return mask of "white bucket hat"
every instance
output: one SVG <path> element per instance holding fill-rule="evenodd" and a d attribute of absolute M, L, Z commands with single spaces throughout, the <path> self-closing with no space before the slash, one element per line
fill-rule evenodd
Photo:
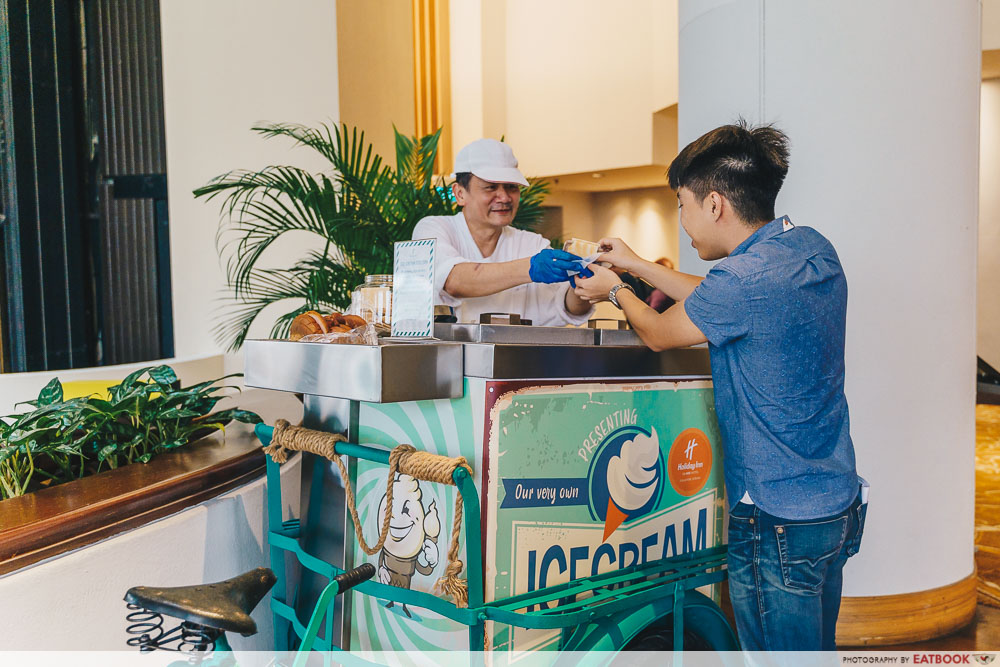
<path fill-rule="evenodd" d="M 528 187 L 528 182 L 518 168 L 518 162 L 508 144 L 493 139 L 483 138 L 472 142 L 465 146 L 458 152 L 455 162 L 455 173 L 470 172 L 482 180 L 495 183 L 516 183 Z"/>

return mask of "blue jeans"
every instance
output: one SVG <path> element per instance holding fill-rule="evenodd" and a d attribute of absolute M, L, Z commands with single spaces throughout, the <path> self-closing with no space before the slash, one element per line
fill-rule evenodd
<path fill-rule="evenodd" d="M 782 519 L 763 512 L 754 505 L 739 503 L 730 513 L 728 527 L 728 580 L 739 640 L 743 651 L 790 651 L 835 650 L 835 629 L 840 606 L 843 568 L 848 558 L 859 550 L 867 505 L 861 505 L 860 494 L 847 509 L 836 515 L 819 519 L 795 521 Z"/>

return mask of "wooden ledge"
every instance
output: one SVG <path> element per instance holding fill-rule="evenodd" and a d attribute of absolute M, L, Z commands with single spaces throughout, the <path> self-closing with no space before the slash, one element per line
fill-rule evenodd
<path fill-rule="evenodd" d="M 878 646 L 920 641 L 946 635 L 963 627 L 974 619 L 977 601 L 975 570 L 969 577 L 949 585 L 924 591 L 894 595 L 863 597 L 842 597 L 836 635 L 837 646 Z"/>
<path fill-rule="evenodd" d="M 264 474 L 265 458 L 250 425 L 234 422 L 227 426 L 225 438 L 220 432 L 175 451 L 160 455 L 146 464 L 133 464 L 0 502 L 0 576 L 39 561 L 138 527 L 222 494 Z M 302 417 L 302 404 L 291 395 L 261 390 L 250 390 L 241 395 L 238 401 L 241 408 L 258 412 L 269 424 L 281 416 L 296 424 Z"/>

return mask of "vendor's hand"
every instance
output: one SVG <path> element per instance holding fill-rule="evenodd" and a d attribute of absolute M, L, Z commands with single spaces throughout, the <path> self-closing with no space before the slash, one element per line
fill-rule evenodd
<path fill-rule="evenodd" d="M 597 261 L 605 261 L 610 262 L 613 266 L 627 271 L 632 270 L 641 259 L 624 241 L 619 238 L 602 238 L 599 243 L 602 254 L 598 256 Z"/>
<path fill-rule="evenodd" d="M 594 275 L 589 278 L 577 277 L 574 293 L 582 299 L 595 303 L 607 300 L 611 288 L 621 283 L 621 278 L 614 272 L 609 269 L 593 263 L 590 268 Z"/>
<path fill-rule="evenodd" d="M 533 283 L 552 283 L 565 282 L 569 280 L 568 271 L 577 271 L 581 268 L 579 262 L 581 258 L 571 253 L 555 249 L 545 249 L 530 258 L 529 276 Z"/>

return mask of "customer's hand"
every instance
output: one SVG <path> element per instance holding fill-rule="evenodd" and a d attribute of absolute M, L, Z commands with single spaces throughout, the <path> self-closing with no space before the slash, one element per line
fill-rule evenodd
<path fill-rule="evenodd" d="M 579 274 L 575 276 L 569 276 L 569 282 L 574 289 L 576 286 L 575 278 L 590 278 L 595 274 L 590 270 L 589 265 L 580 269 Z"/>
<path fill-rule="evenodd" d="M 599 243 L 602 254 L 598 256 L 597 261 L 603 261 L 610 262 L 613 266 L 626 271 L 634 271 L 637 264 L 641 262 L 641 258 L 620 238 L 602 238 Z"/>
<path fill-rule="evenodd" d="M 615 273 L 609 269 L 593 263 L 590 268 L 593 273 L 593 277 L 587 278 L 577 276 L 575 282 L 576 286 L 574 293 L 579 297 L 591 303 L 595 303 L 608 300 L 608 296 L 612 287 L 621 283 L 621 278 Z"/>
<path fill-rule="evenodd" d="M 553 249 L 545 249 L 530 258 L 529 276 L 532 281 L 538 283 L 552 283 L 565 282 L 570 279 L 568 272 L 573 271 L 579 271 L 581 267 L 578 256 L 561 250 Z"/>

